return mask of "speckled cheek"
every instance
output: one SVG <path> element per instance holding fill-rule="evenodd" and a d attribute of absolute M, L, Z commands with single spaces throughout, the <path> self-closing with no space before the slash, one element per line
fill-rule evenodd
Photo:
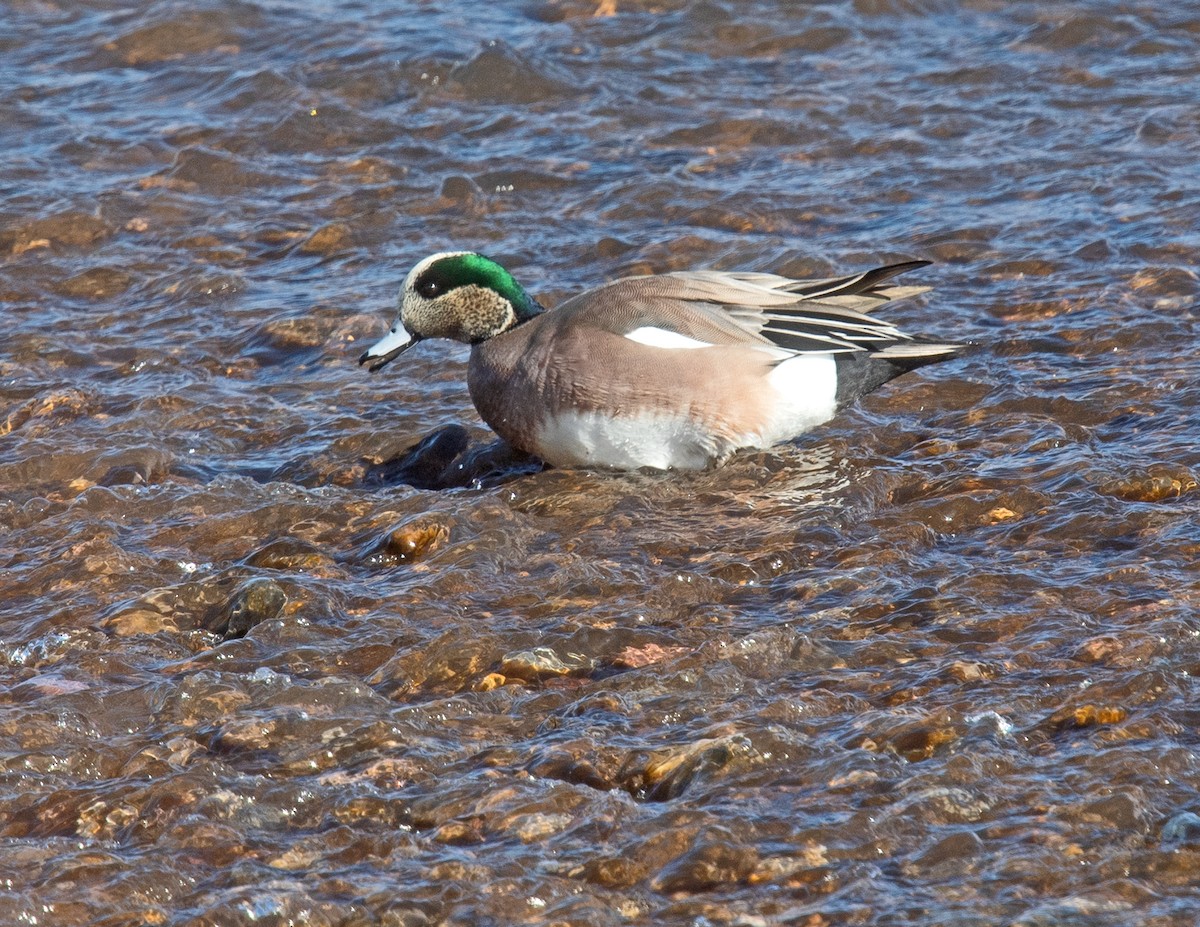
<path fill-rule="evenodd" d="M 510 327 L 515 323 L 515 316 L 510 304 L 488 289 L 474 285 L 469 285 L 454 291 L 455 303 L 455 314 L 459 331 L 457 338 L 472 343 L 484 340 Z"/>

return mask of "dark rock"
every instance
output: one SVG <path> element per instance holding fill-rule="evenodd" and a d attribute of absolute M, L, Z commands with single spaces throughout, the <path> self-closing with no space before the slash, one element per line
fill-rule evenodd
<path fill-rule="evenodd" d="M 399 456 L 369 467 L 364 481 L 370 484 L 389 484 L 400 483 L 420 489 L 431 489 L 442 488 L 442 476 L 450 464 L 470 445 L 467 430 L 459 424 L 449 424 L 437 428 Z"/>
<path fill-rule="evenodd" d="M 246 565 L 263 569 L 270 569 L 290 571 L 314 570 L 331 565 L 334 560 L 313 544 L 294 537 L 282 537 L 271 541 L 263 547 L 249 555 L 243 561 Z"/>
<path fill-rule="evenodd" d="M 1184 811 L 1173 816 L 1163 825 L 1161 833 L 1161 845 L 1166 849 L 1187 845 L 1193 846 L 1200 845 L 1200 815 L 1190 811 Z"/>
<path fill-rule="evenodd" d="M 373 566 L 392 566 L 421 559 L 437 550 L 450 539 L 450 525 L 437 520 L 423 516 L 386 532 L 370 543 L 364 556 L 358 558 Z"/>
<path fill-rule="evenodd" d="M 595 661 L 581 654 L 569 653 L 561 656 L 550 647 L 537 647 L 532 649 L 513 652 L 505 655 L 502 659 L 499 672 L 506 677 L 532 681 L 589 672 L 595 666 Z"/>
<path fill-rule="evenodd" d="M 668 801 L 678 797 L 695 781 L 712 777 L 740 764 L 757 759 L 758 755 L 748 738 L 737 734 L 715 739 L 703 739 L 690 744 L 651 754 L 636 753 L 626 760 L 616 778 L 621 786 L 636 796 L 652 801 Z"/>
<path fill-rule="evenodd" d="M 705 843 L 690 850 L 666 867 L 653 881 L 652 885 L 657 890 L 670 893 L 704 891 L 746 880 L 754 870 L 758 862 L 758 853 L 753 848 L 730 843 Z"/>
<path fill-rule="evenodd" d="M 242 584 L 227 601 L 211 611 L 203 623 L 205 629 L 229 639 L 243 637 L 254 626 L 279 616 L 287 602 L 287 597 L 282 588 L 272 580 L 260 577 L 249 580 Z"/>
<path fill-rule="evenodd" d="M 450 76 L 463 90 L 469 98 L 486 102 L 505 103 L 530 103 L 567 96 L 574 93 L 575 89 L 568 80 L 554 76 L 528 62 L 510 46 L 500 41 L 489 41 L 474 58 L 453 68 Z"/>
<path fill-rule="evenodd" d="M 502 440 L 471 447 L 466 428 L 457 424 L 447 424 L 436 429 L 397 457 L 370 466 L 365 473 L 364 482 L 369 485 L 405 484 L 418 489 L 435 490 L 473 486 L 494 486 L 527 473 L 540 471 L 542 464 L 537 459 L 514 449 Z"/>

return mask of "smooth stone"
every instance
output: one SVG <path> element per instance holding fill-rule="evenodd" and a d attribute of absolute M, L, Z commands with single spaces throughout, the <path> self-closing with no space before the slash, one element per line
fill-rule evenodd
<path fill-rule="evenodd" d="M 203 623 L 204 628 L 227 639 L 244 637 L 254 626 L 277 617 L 281 613 L 287 602 L 287 596 L 281 587 L 271 579 L 259 577 L 251 579 L 242 584 L 227 601 L 212 611 Z"/>

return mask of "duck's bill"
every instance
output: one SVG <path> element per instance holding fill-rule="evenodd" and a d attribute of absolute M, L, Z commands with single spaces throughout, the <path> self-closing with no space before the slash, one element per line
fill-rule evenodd
<path fill-rule="evenodd" d="M 387 335 L 361 355 L 359 359 L 359 364 L 369 364 L 368 371 L 374 372 L 380 369 L 416 343 L 415 339 L 398 320 Z"/>

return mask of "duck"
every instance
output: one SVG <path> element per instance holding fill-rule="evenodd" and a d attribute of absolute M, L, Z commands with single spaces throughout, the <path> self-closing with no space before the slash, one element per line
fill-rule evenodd
<path fill-rule="evenodd" d="M 482 420 L 512 447 L 556 468 L 695 470 L 721 465 L 740 449 L 765 449 L 791 440 L 830 420 L 838 411 L 903 373 L 959 355 L 968 344 L 914 337 L 869 314 L 885 302 L 927 292 L 928 287 L 894 285 L 891 278 L 930 263 L 917 259 L 832 278 L 800 279 L 764 272 L 686 271 L 619 278 L 579 294 L 548 311 L 501 264 L 475 251 L 446 251 L 424 258 L 408 273 L 397 297 L 398 316 L 386 335 L 361 355 L 358 362 L 374 373 L 425 339 L 444 338 L 470 345 L 467 378 L 468 392 Z"/>

